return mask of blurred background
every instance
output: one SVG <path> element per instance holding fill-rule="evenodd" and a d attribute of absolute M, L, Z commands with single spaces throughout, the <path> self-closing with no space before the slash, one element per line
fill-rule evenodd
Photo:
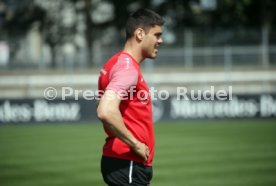
<path fill-rule="evenodd" d="M 165 20 L 163 31 L 164 44 L 160 47 L 157 59 L 147 60 L 142 64 L 142 70 L 148 85 L 162 92 L 163 89 L 171 94 L 166 100 L 154 100 L 153 105 L 156 134 L 156 155 L 153 185 L 228 186 L 276 185 L 276 119 L 276 1 L 269 0 L 103 0 L 0 0 L 0 185 L 6 186 L 37 185 L 41 186 L 66 185 L 104 185 L 99 170 L 101 150 L 105 135 L 99 122 L 96 117 L 96 99 L 84 99 L 84 91 L 96 91 L 99 71 L 105 62 L 123 47 L 125 39 L 124 27 L 128 14 L 140 8 L 149 8 L 159 13 Z M 189 91 L 217 91 L 224 90 L 232 95 L 232 100 L 198 101 L 176 99 L 177 87 L 185 87 Z M 64 86 L 69 96 L 62 100 L 62 95 Z"/>
<path fill-rule="evenodd" d="M 276 50 L 275 45 L 276 40 L 275 31 L 276 20 L 275 15 L 276 3 L 271 0 L 258 1 L 252 0 L 231 1 L 227 0 L 174 0 L 170 1 L 166 0 L 117 1 L 109 0 L 64 0 L 46 1 L 40 0 L 0 0 L 0 60 L 1 88 L 0 95 L 4 98 L 24 98 L 41 97 L 46 86 L 58 87 L 71 84 L 74 88 L 89 88 L 96 89 L 98 71 L 108 58 L 123 47 L 124 41 L 124 27 L 126 19 L 131 12 L 143 7 L 153 9 L 163 16 L 166 22 L 163 36 L 164 44 L 161 48 L 157 59 L 143 64 L 144 72 L 153 75 L 148 78 L 149 84 L 168 89 L 173 91 L 177 83 L 192 88 L 199 89 L 215 82 L 218 87 L 231 84 L 235 86 L 233 91 L 237 93 L 272 93 L 276 92 L 275 79 Z M 178 73 L 178 75 L 166 78 L 167 73 Z M 153 76 L 159 73 L 160 76 Z"/>

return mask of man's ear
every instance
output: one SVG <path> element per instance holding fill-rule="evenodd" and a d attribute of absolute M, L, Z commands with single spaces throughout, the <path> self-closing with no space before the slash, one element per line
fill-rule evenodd
<path fill-rule="evenodd" d="M 135 31 L 135 35 L 138 40 L 141 41 L 142 41 L 145 35 L 145 31 L 141 28 L 137 28 Z"/>

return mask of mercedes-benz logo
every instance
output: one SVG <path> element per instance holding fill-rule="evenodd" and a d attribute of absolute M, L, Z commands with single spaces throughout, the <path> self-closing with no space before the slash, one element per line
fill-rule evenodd
<path fill-rule="evenodd" d="M 157 99 L 152 101 L 153 117 L 154 122 L 155 122 L 159 121 L 162 117 L 164 112 L 164 105 L 162 101 L 162 100 Z"/>

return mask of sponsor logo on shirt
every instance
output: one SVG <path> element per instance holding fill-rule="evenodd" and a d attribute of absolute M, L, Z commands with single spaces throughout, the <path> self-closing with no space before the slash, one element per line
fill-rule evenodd
<path fill-rule="evenodd" d="M 125 67 L 126 70 L 129 69 L 130 63 L 130 59 L 129 58 L 125 58 L 126 64 L 126 69 Z"/>
<path fill-rule="evenodd" d="M 101 69 L 100 72 L 105 75 L 106 74 L 108 73 L 103 69 Z"/>

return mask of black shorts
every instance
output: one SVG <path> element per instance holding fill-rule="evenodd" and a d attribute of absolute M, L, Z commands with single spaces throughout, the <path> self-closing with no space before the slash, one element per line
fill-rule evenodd
<path fill-rule="evenodd" d="M 146 166 L 143 165 L 143 164 L 132 161 L 114 158 L 108 157 L 103 156 L 101 160 L 101 172 L 104 180 L 107 185 L 112 186 L 147 186 L 149 185 L 152 178 L 153 170 L 152 172 L 152 167 Z"/>

